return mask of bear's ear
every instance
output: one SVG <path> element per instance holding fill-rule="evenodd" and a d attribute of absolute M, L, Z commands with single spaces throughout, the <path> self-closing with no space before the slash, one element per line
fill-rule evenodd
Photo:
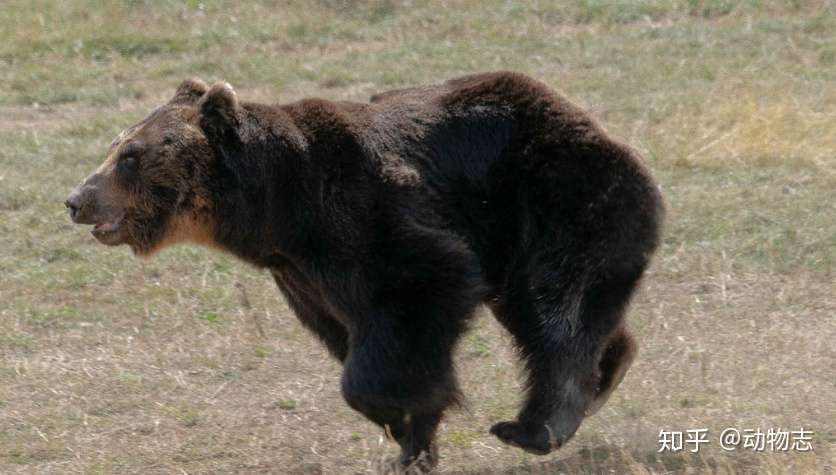
<path fill-rule="evenodd" d="M 178 87 L 171 101 L 173 103 L 191 103 L 195 102 L 203 96 L 207 92 L 209 88 L 206 83 L 199 79 L 195 78 L 191 78 L 183 81 Z"/>
<path fill-rule="evenodd" d="M 219 138 L 224 136 L 228 132 L 234 129 L 238 124 L 238 112 L 239 106 L 237 96 L 231 85 L 225 82 L 218 82 L 213 84 L 200 100 L 198 104 L 200 126 L 210 138 Z"/>

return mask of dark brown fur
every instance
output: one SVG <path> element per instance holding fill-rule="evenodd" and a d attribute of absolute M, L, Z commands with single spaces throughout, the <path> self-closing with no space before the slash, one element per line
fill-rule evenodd
<path fill-rule="evenodd" d="M 444 410 L 459 398 L 451 353 L 476 306 L 485 302 L 516 340 L 529 375 L 527 398 L 516 420 L 498 423 L 490 430 L 505 442 L 536 453 L 549 453 L 573 436 L 584 416 L 600 407 L 620 381 L 633 358 L 636 347 L 623 322 L 624 311 L 657 244 L 663 205 L 658 188 L 634 151 L 608 137 L 587 115 L 543 84 L 517 73 L 499 72 L 457 78 L 440 85 L 390 91 L 373 97 L 369 104 L 311 99 L 275 106 L 239 102 L 230 85 L 185 81 L 170 102 L 115 140 L 107 160 L 67 201 L 75 221 L 98 225 L 94 234 L 106 244 L 128 244 L 141 255 L 180 241 L 193 241 L 226 250 L 257 266 L 269 269 L 298 317 L 344 365 L 342 389 L 348 404 L 388 430 L 403 448 L 397 468 L 417 461 L 423 471 L 434 465 L 433 437 Z"/>

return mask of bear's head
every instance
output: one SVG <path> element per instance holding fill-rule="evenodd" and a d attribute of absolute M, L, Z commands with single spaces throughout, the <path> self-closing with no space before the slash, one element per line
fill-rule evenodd
<path fill-rule="evenodd" d="M 120 133 L 110 145 L 104 162 L 73 191 L 65 202 L 74 223 L 93 225 L 92 234 L 99 241 L 107 245 L 128 244 L 136 254 L 148 255 L 168 245 L 185 241 L 213 245 L 215 231 L 213 194 L 219 167 L 215 143 L 235 133 L 241 111 L 234 90 L 226 83 L 217 83 L 210 87 L 198 80 L 186 80 L 179 86 L 172 100 L 152 111 L 144 120 Z"/>

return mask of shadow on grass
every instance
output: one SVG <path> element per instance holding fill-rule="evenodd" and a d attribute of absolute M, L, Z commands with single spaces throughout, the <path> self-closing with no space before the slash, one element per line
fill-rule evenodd
<path fill-rule="evenodd" d="M 686 472 L 701 473 L 758 473 L 760 464 L 756 458 L 739 452 L 732 458 L 728 455 L 709 452 L 697 453 L 684 452 L 672 453 L 660 453 L 653 451 L 630 450 L 619 447 L 602 445 L 594 447 L 582 448 L 575 453 L 564 458 L 550 460 L 542 462 L 528 463 L 499 471 L 488 469 L 467 470 L 452 472 L 456 475 L 477 475 L 582 474 L 619 473 L 682 473 Z"/>

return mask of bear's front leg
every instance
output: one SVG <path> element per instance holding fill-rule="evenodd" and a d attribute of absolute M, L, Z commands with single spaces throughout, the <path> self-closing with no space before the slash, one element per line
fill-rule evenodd
<path fill-rule="evenodd" d="M 433 441 L 438 424 L 442 417 L 442 412 L 428 415 L 405 415 L 400 423 L 395 423 L 394 426 L 386 425 L 387 433 L 400 445 L 401 453 L 397 456 L 384 459 L 379 471 L 383 474 L 404 475 L 419 475 L 430 473 L 437 464 L 438 460 L 437 448 Z"/>
<path fill-rule="evenodd" d="M 445 409 L 456 401 L 457 392 L 451 358 L 451 351 L 454 341 L 453 336 L 441 337 L 428 331 L 424 334 L 413 319 L 408 323 L 380 318 L 363 326 L 362 334 L 352 335 L 352 346 L 347 357 L 342 382 L 343 395 L 350 406 L 384 429 L 402 447 L 398 458 L 387 460 L 381 468 L 382 473 L 413 474 L 428 474 L 437 463 L 437 453 L 433 442 L 437 428 Z"/>

